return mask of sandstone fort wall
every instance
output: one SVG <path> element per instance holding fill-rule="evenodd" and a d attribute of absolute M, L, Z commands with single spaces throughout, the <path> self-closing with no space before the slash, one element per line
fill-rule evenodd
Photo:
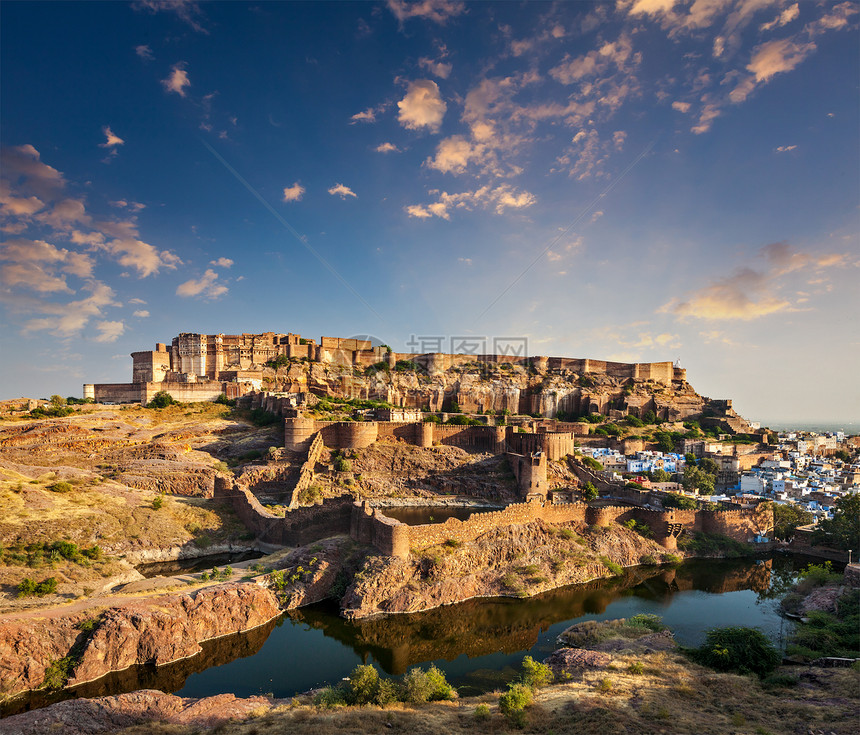
<path fill-rule="evenodd" d="M 679 528 L 686 530 L 720 534 L 741 542 L 749 542 L 767 526 L 768 520 L 760 509 L 730 511 L 684 510 L 656 510 L 626 506 L 591 507 L 584 503 L 557 504 L 534 502 L 512 504 L 503 510 L 474 514 L 464 521 L 452 518 L 440 524 L 408 526 L 385 516 L 383 511 L 373 508 L 366 502 L 353 504 L 351 527 L 351 535 L 355 540 L 372 545 L 384 554 L 405 557 L 412 549 L 417 551 L 452 540 L 461 543 L 470 542 L 495 529 L 542 520 L 550 524 L 580 523 L 601 526 L 635 520 L 648 526 L 657 542 L 669 550 L 677 549 L 676 540 Z"/>

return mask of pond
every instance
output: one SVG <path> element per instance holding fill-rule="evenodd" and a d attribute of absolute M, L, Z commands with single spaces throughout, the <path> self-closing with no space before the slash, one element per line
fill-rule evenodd
<path fill-rule="evenodd" d="M 776 613 L 780 590 L 809 560 L 776 556 L 772 559 L 691 561 L 677 567 L 635 567 L 616 578 L 554 590 L 532 598 L 474 600 L 421 613 L 349 622 L 338 616 L 335 603 L 323 603 L 294 611 L 252 631 L 203 643 L 201 655 L 161 667 L 137 666 L 70 690 L 53 694 L 35 693 L 6 704 L 4 715 L 71 697 L 96 697 L 149 687 L 189 697 L 201 697 L 228 692 L 244 697 L 261 693 L 285 698 L 326 684 L 337 683 L 361 663 L 372 663 L 384 674 L 399 676 L 413 666 L 437 665 L 464 696 L 502 687 L 515 677 L 525 654 L 541 660 L 553 652 L 558 634 L 577 621 L 621 618 L 643 613 L 660 615 L 682 645 L 699 645 L 710 628 L 733 625 L 758 627 L 782 648 L 793 625 Z"/>
<path fill-rule="evenodd" d="M 155 562 L 137 565 L 136 570 L 145 578 L 151 578 L 157 576 L 171 576 L 202 571 L 243 561 L 261 558 L 266 555 L 263 551 L 247 550 L 239 552 L 233 552 L 160 562 Z"/>

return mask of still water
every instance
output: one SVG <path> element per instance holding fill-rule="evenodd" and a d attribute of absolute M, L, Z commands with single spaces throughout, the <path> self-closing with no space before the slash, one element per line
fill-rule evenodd
<path fill-rule="evenodd" d="M 137 666 L 56 695 L 35 694 L 14 703 L 15 711 L 39 707 L 61 698 L 102 696 L 149 687 L 193 698 L 229 692 L 241 697 L 264 693 L 285 698 L 344 678 L 360 663 L 372 663 L 384 674 L 399 675 L 414 666 L 437 665 L 464 696 L 501 687 L 515 676 L 525 654 L 541 660 L 555 650 L 555 638 L 574 622 L 620 618 L 645 613 L 660 615 L 682 645 L 698 645 L 709 628 L 739 624 L 760 628 L 778 645 L 784 645 L 792 624 L 776 614 L 780 590 L 807 561 L 776 556 L 772 559 L 720 561 L 691 561 L 676 568 L 638 567 L 626 570 L 624 576 L 556 590 L 531 598 L 474 600 L 417 614 L 392 616 L 351 623 L 339 617 L 336 605 L 324 603 L 294 611 L 252 631 L 202 643 L 202 654 L 164 667 Z"/>

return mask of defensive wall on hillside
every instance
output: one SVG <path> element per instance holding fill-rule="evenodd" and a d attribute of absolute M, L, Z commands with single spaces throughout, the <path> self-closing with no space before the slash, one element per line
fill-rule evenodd
<path fill-rule="evenodd" d="M 321 433 L 325 446 L 340 449 L 358 449 L 367 447 L 382 438 L 391 437 L 419 447 L 430 447 L 436 444 L 469 448 L 496 454 L 511 452 L 524 455 L 542 451 L 549 460 L 558 460 L 574 452 L 577 434 L 573 432 L 553 432 L 525 433 L 512 426 L 456 426 L 417 422 L 331 422 L 302 417 L 284 419 L 285 449 L 300 452 L 307 451 L 314 436 Z"/>
<path fill-rule="evenodd" d="M 355 541 L 375 547 L 382 554 L 406 558 L 410 553 L 451 540 L 469 542 L 495 529 L 541 520 L 553 524 L 575 523 L 600 526 L 635 520 L 648 526 L 657 542 L 669 550 L 677 548 L 677 537 L 682 530 L 724 535 L 746 543 L 773 527 L 772 511 L 766 508 L 730 510 L 656 510 L 626 506 L 610 506 L 596 507 L 581 503 L 554 504 L 538 500 L 510 505 L 501 511 L 475 513 L 466 520 L 448 519 L 445 523 L 409 526 L 384 515 L 384 509 L 375 509 L 367 502 L 351 502 L 340 498 L 315 507 L 291 510 L 283 517 L 269 513 L 249 490 L 232 478 L 218 477 L 215 482 L 215 499 L 229 503 L 248 529 L 264 542 L 283 545 L 307 544 L 324 537 L 348 533 Z"/>

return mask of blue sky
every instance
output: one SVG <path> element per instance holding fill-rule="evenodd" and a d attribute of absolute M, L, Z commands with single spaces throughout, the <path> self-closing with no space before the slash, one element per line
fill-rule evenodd
<path fill-rule="evenodd" d="M 620 0 L 616 2 L 466 2 L 439 0 L 324 3 L 3 2 L 0 61 L 3 162 L 0 193 L 3 397 L 80 394 L 82 382 L 128 382 L 131 353 L 184 332 L 297 332 L 311 337 L 371 334 L 403 351 L 414 336 L 527 337 L 531 353 L 636 361 L 680 360 L 695 388 L 712 397 L 732 397 L 739 412 L 754 420 L 847 421 L 860 417 L 858 154 L 858 3 L 826 0 Z"/>

